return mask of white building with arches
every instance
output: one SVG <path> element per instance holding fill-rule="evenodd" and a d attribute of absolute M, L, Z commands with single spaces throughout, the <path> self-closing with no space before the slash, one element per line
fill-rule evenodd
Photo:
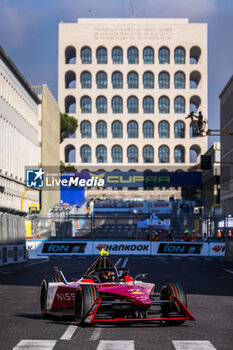
<path fill-rule="evenodd" d="M 61 158 L 65 163 L 74 164 L 79 171 L 85 170 L 158 171 L 164 170 L 171 171 L 186 170 L 199 161 L 199 156 L 207 151 L 207 138 L 196 138 L 191 136 L 190 119 L 185 119 L 190 111 L 201 111 L 207 119 L 207 23 L 189 23 L 188 19 L 141 19 L 137 18 L 107 19 L 81 19 L 74 23 L 59 23 L 59 56 L 58 99 L 60 110 L 76 117 L 79 125 L 77 132 L 61 144 Z"/>

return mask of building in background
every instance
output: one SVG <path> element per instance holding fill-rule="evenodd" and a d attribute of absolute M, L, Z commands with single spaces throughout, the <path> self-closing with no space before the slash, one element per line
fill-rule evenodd
<path fill-rule="evenodd" d="M 220 146 L 220 142 L 214 142 L 213 144 L 204 155 L 209 156 L 211 156 L 211 169 L 209 170 L 205 170 L 202 172 L 203 196 L 203 204 L 205 209 L 210 210 L 213 208 L 219 208 L 220 206 L 220 158 L 221 158 L 220 154 L 221 150 Z"/>
<path fill-rule="evenodd" d="M 21 199 L 25 189 L 25 166 L 32 165 L 37 165 L 40 161 L 40 157 L 38 144 L 39 140 L 39 108 L 40 100 L 4 50 L 0 46 L 0 184 L 1 188 L 0 195 L 0 210 L 17 214 L 21 213 Z M 26 212 L 30 202 L 39 204 L 39 191 L 31 189 L 27 191 L 24 200 L 24 205 L 23 210 Z"/>
<path fill-rule="evenodd" d="M 225 214 L 229 214 L 233 215 L 233 159 L 233 136 L 225 136 L 221 135 L 221 179 L 220 177 L 221 184 L 221 202 L 223 206 L 223 211 Z M 220 95 L 220 114 L 221 112 L 220 121 L 220 130 L 229 130 L 233 131 L 233 76 L 232 76 L 222 91 Z M 228 164 L 223 164 L 226 163 L 228 162 Z"/>
<path fill-rule="evenodd" d="M 47 86 L 48 85 L 43 84 L 42 86 L 33 86 L 34 91 L 38 94 L 39 99 L 41 100 L 40 111 L 39 123 L 40 127 L 39 137 L 40 155 L 40 159 L 39 166 L 43 169 L 50 169 L 51 172 L 56 173 L 60 173 L 60 111 L 57 103 L 54 97 Z M 46 214 L 50 208 L 51 208 L 55 205 L 60 205 L 60 187 L 59 189 L 50 191 L 42 189 L 41 198 L 41 213 Z"/>
<path fill-rule="evenodd" d="M 75 165 L 79 171 L 86 170 L 117 171 L 184 171 L 199 161 L 199 156 L 207 151 L 207 138 L 192 138 L 190 119 L 185 119 L 190 111 L 201 111 L 207 119 L 207 23 L 189 23 L 188 19 L 138 19 L 134 18 L 112 19 L 78 19 L 78 23 L 59 23 L 59 55 L 58 99 L 60 110 L 77 117 L 79 125 L 76 134 L 61 143 L 61 157 L 64 162 Z M 174 188 L 166 191 L 144 191 L 131 192 L 131 196 L 140 196 L 146 198 L 166 199 L 170 196 L 179 193 Z M 130 196 L 128 191 L 115 191 L 115 196 Z M 109 196 L 111 192 L 104 190 L 105 195 Z M 93 191 L 88 192 L 94 197 Z"/>
<path fill-rule="evenodd" d="M 23 216 L 27 211 L 30 203 L 39 204 L 39 191 L 34 189 L 29 189 L 25 196 L 22 211 L 21 208 L 21 200 L 26 188 L 25 185 L 25 167 L 29 165 L 36 165 L 40 162 L 39 141 L 39 108 L 40 100 L 4 50 L 0 46 L 0 266 L 25 261 L 26 259 L 25 234 L 25 224 Z"/>

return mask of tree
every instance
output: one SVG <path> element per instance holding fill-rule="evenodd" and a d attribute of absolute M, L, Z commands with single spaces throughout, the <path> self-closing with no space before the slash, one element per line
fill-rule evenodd
<path fill-rule="evenodd" d="M 73 117 L 65 113 L 60 113 L 60 117 L 61 121 L 60 126 L 60 142 L 61 142 L 70 135 L 74 134 L 78 126 L 78 124 L 77 120 Z"/>
<path fill-rule="evenodd" d="M 66 166 L 61 160 L 60 163 L 60 170 L 61 174 L 63 174 L 69 172 L 77 172 L 77 168 L 74 166 L 69 164 Z"/>

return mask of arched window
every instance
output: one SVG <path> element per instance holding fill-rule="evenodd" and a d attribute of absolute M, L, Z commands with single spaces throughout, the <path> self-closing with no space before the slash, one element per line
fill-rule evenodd
<path fill-rule="evenodd" d="M 136 146 L 132 145 L 128 147 L 127 151 L 128 163 L 137 163 L 138 161 L 138 148 Z"/>
<path fill-rule="evenodd" d="M 193 145 L 190 147 L 189 154 L 189 158 L 190 156 L 189 162 L 192 163 L 197 163 L 199 159 L 198 159 L 201 153 L 201 149 L 199 145 Z"/>
<path fill-rule="evenodd" d="M 161 121 L 159 124 L 159 138 L 169 138 L 170 134 L 170 130 L 169 123 L 166 121 Z"/>
<path fill-rule="evenodd" d="M 174 83 L 175 89 L 184 89 L 185 87 L 185 74 L 182 72 L 178 72 L 176 73 L 175 74 L 174 79 Z"/>
<path fill-rule="evenodd" d="M 107 161 L 107 150 L 105 146 L 103 145 L 99 145 L 96 149 L 96 153 L 97 163 L 106 163 Z"/>
<path fill-rule="evenodd" d="M 166 89 L 170 88 L 170 77 L 168 73 L 166 72 L 161 72 L 159 75 L 159 88 L 162 89 Z"/>
<path fill-rule="evenodd" d="M 70 89 L 72 88 L 76 88 L 76 74 L 72 71 L 67 71 L 65 75 L 65 88 Z"/>
<path fill-rule="evenodd" d="M 181 47 L 177 47 L 175 50 L 174 54 L 174 58 L 175 64 L 185 64 L 185 50 Z"/>
<path fill-rule="evenodd" d="M 123 50 L 119 47 L 114 47 L 112 50 L 112 63 L 115 64 L 122 64 L 123 62 Z"/>
<path fill-rule="evenodd" d="M 89 47 L 85 47 L 81 49 L 81 58 L 82 64 L 91 64 L 92 62 L 92 53 L 90 48 Z"/>
<path fill-rule="evenodd" d="M 143 58 L 144 64 L 153 64 L 154 62 L 154 52 L 153 48 L 149 47 L 145 47 L 147 48 L 144 48 L 143 53 Z"/>
<path fill-rule="evenodd" d="M 197 113 L 198 110 L 201 104 L 201 100 L 199 96 L 195 95 L 191 97 L 190 100 L 190 113 L 192 112 Z"/>
<path fill-rule="evenodd" d="M 154 99 L 150 96 L 146 96 L 143 100 L 143 109 L 144 113 L 154 113 Z"/>
<path fill-rule="evenodd" d="M 97 64 L 107 64 L 107 52 L 106 48 L 102 47 L 99 47 L 96 52 Z"/>
<path fill-rule="evenodd" d="M 75 64 L 76 62 L 76 49 L 72 46 L 68 46 L 65 50 L 65 63 L 68 64 Z"/>
<path fill-rule="evenodd" d="M 118 145 L 116 145 L 112 147 L 112 163 L 122 163 L 122 147 Z"/>
<path fill-rule="evenodd" d="M 114 72 L 112 75 L 112 85 L 113 89 L 122 89 L 123 87 L 123 77 L 121 72 Z"/>
<path fill-rule="evenodd" d="M 123 113 L 123 105 L 122 98 L 119 96 L 114 96 L 112 99 L 112 113 Z"/>
<path fill-rule="evenodd" d="M 137 113 L 138 113 L 138 101 L 137 97 L 134 96 L 130 96 L 128 99 L 127 103 L 128 113 L 132 114 Z"/>
<path fill-rule="evenodd" d="M 175 163 L 184 163 L 185 161 L 185 151 L 183 146 L 179 145 L 180 146 L 176 146 L 174 150 L 174 157 Z"/>
<path fill-rule="evenodd" d="M 84 163 L 91 163 L 91 150 L 90 146 L 86 145 L 85 145 L 81 147 L 81 162 Z"/>
<path fill-rule="evenodd" d="M 88 96 L 83 96 L 81 99 L 81 112 L 84 113 L 91 113 L 92 110 L 91 105 L 91 98 Z"/>
<path fill-rule="evenodd" d="M 128 139 L 129 138 L 138 138 L 138 125 L 136 121 L 130 121 L 127 126 Z"/>
<path fill-rule="evenodd" d="M 185 99 L 181 96 L 177 96 L 174 101 L 174 112 L 177 113 L 185 113 Z"/>
<path fill-rule="evenodd" d="M 139 60 L 138 59 L 138 49 L 135 47 L 130 47 L 128 50 L 128 64 L 138 64 Z"/>
<path fill-rule="evenodd" d="M 175 121 L 174 128 L 174 134 L 175 138 L 185 138 L 185 125 L 183 121 L 177 121 L 176 123 Z"/>
<path fill-rule="evenodd" d="M 201 51 L 200 47 L 196 46 L 193 46 L 190 50 L 190 64 L 197 64 L 199 61 L 201 55 Z"/>
<path fill-rule="evenodd" d="M 88 88 L 88 89 L 92 87 L 92 83 L 91 74 L 88 72 L 86 71 L 82 73 L 81 76 L 81 87 L 84 88 Z"/>
<path fill-rule="evenodd" d="M 65 113 L 76 113 L 76 100 L 74 96 L 70 95 L 68 95 L 67 97 L 66 95 L 65 102 Z"/>
<path fill-rule="evenodd" d="M 165 145 L 163 145 L 159 147 L 159 163 L 169 163 L 169 148 Z"/>
<path fill-rule="evenodd" d="M 190 89 L 197 89 L 199 85 L 201 79 L 201 75 L 200 72 L 196 71 L 192 71 L 190 74 Z"/>
<path fill-rule="evenodd" d="M 119 121 L 114 121 L 112 124 L 112 138 L 122 138 L 123 136 L 123 130 L 122 123 Z"/>
<path fill-rule="evenodd" d="M 166 47 L 161 47 L 159 50 L 159 63 L 162 64 L 169 64 L 170 62 L 170 52 L 168 48 Z"/>
<path fill-rule="evenodd" d="M 65 162 L 68 163 L 75 163 L 76 159 L 76 151 L 74 146 L 72 145 L 67 145 L 65 148 Z"/>
<path fill-rule="evenodd" d="M 107 138 L 107 126 L 105 121 L 98 121 L 96 125 L 96 130 L 97 138 Z"/>
<path fill-rule="evenodd" d="M 81 124 L 81 137 L 84 138 L 91 138 L 91 123 L 88 121 L 83 121 Z"/>
<path fill-rule="evenodd" d="M 143 124 L 143 137 L 146 138 L 154 138 L 154 126 L 153 122 L 149 121 L 145 121 Z"/>
<path fill-rule="evenodd" d="M 159 99 L 159 113 L 169 113 L 170 111 L 170 105 L 169 98 L 165 96 L 161 96 Z"/>
<path fill-rule="evenodd" d="M 102 72 L 98 72 L 96 76 L 96 80 L 97 88 L 99 89 L 103 89 L 107 88 L 107 74 L 105 72 L 101 71 Z"/>
<path fill-rule="evenodd" d="M 135 72 L 130 72 L 128 75 L 127 79 L 128 81 L 128 87 L 129 89 L 133 89 L 138 88 L 138 74 Z"/>
<path fill-rule="evenodd" d="M 144 163 L 153 163 L 154 161 L 154 150 L 152 146 L 148 145 L 146 145 L 143 149 L 143 159 Z"/>
<path fill-rule="evenodd" d="M 99 96 L 96 101 L 97 114 L 98 113 L 107 113 L 107 101 L 106 97 L 102 96 Z"/>
<path fill-rule="evenodd" d="M 145 72 L 143 76 L 143 83 L 144 89 L 153 89 L 154 87 L 154 74 L 151 72 Z"/>

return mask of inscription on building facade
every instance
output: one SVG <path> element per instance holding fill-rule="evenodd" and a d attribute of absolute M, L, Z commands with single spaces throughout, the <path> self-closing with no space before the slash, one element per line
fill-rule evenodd
<path fill-rule="evenodd" d="M 173 36 L 173 28 L 168 26 L 149 26 L 144 28 L 129 26 L 131 27 L 127 27 L 119 26 L 118 28 L 114 27 L 113 28 L 109 27 L 103 27 L 98 27 L 94 28 L 94 40 L 136 40 L 134 41 L 141 40 L 172 40 Z"/>

